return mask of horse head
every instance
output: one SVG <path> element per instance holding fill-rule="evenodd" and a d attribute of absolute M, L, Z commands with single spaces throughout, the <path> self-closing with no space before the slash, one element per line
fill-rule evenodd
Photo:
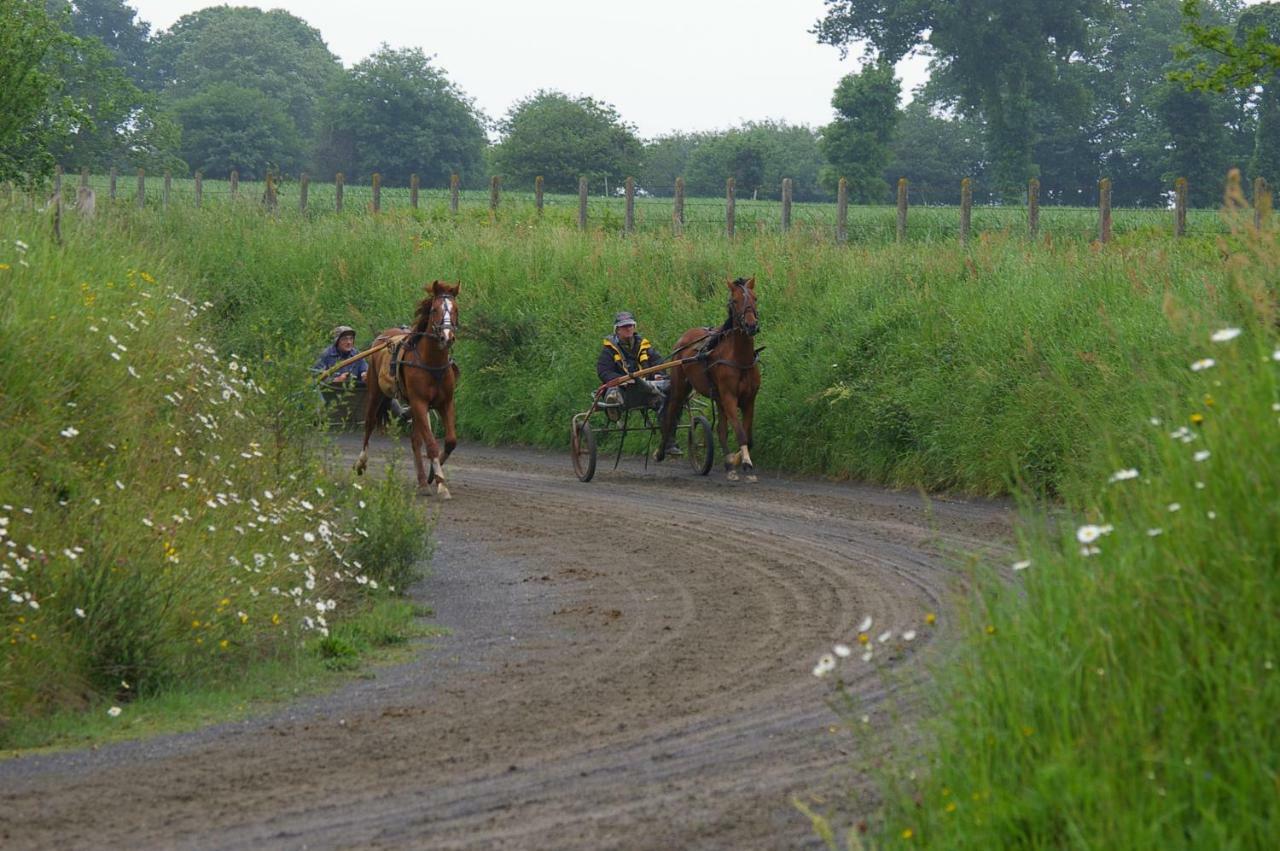
<path fill-rule="evenodd" d="M 733 280 L 728 283 L 730 294 L 728 306 L 733 328 L 753 337 L 759 332 L 759 319 L 756 298 L 754 288 L 756 279 L 752 278 L 740 278 Z"/>
<path fill-rule="evenodd" d="M 428 295 L 418 307 L 419 328 L 427 337 L 437 340 L 443 348 L 449 349 L 455 340 L 458 327 L 458 311 L 456 303 L 460 284 L 451 285 L 438 280 L 433 282 L 427 290 Z"/>

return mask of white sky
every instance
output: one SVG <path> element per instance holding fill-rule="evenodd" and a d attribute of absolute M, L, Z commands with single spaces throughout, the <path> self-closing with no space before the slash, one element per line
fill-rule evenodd
<path fill-rule="evenodd" d="M 645 139 L 670 132 L 727 128 L 746 120 L 781 119 L 793 124 L 824 125 L 833 117 L 830 100 L 838 79 L 858 68 L 856 53 L 842 62 L 836 48 L 819 44 L 808 31 L 823 14 L 823 0 L 483 0 L 443 2 L 435 0 L 278 0 L 232 4 L 286 9 L 318 29 L 332 51 L 348 66 L 368 56 L 384 41 L 395 47 L 420 46 L 490 118 L 501 117 L 515 101 L 543 87 L 611 102 Z M 216 4 L 207 0 L 129 0 L 154 30 L 165 29 L 184 14 Z M 926 77 L 923 59 L 914 59 L 899 67 L 906 92 Z"/>

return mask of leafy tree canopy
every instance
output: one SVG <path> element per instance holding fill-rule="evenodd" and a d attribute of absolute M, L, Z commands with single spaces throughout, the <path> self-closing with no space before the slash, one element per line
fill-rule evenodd
<path fill-rule="evenodd" d="M 1017 198 L 1036 169 L 1032 157 L 1035 140 L 1032 127 L 1033 105 L 1051 92 L 1073 83 L 1058 76 L 1059 63 L 1086 46 L 1089 18 L 1104 11 L 1105 0 L 962 0 L 826 0 L 827 12 L 814 31 L 820 41 L 846 49 L 852 43 L 864 40 L 881 60 L 892 64 L 912 50 L 925 47 L 934 57 L 934 76 L 947 77 L 968 105 L 981 111 L 987 125 L 988 149 L 992 162 L 992 181 L 1005 198 Z"/>
<path fill-rule="evenodd" d="M 27 183 L 50 173 L 55 163 L 48 152 L 48 143 L 60 130 L 57 112 L 49 107 L 56 101 L 60 88 L 59 79 L 43 70 L 44 59 L 66 39 L 54 21 L 50 19 L 40 0 L 0 0 L 0 75 L 0 179 Z"/>
<path fill-rule="evenodd" d="M 186 119 L 197 119 L 201 138 L 209 141 L 218 128 L 197 118 L 191 109 L 208 95 L 210 104 L 225 104 L 234 99 L 250 102 L 242 92 L 253 92 L 271 101 L 289 124 L 288 128 L 273 120 L 271 132 L 251 132 L 239 122 L 228 127 L 229 138 L 212 146 L 218 150 L 248 152 L 267 137 L 294 144 L 295 148 L 268 150 L 266 159 L 256 163 L 241 162 L 245 170 L 260 173 L 267 163 L 304 163 L 308 153 L 302 146 L 314 138 L 320 99 L 341 76 L 342 67 L 313 26 L 283 10 L 264 11 L 249 7 L 213 6 L 181 17 L 170 29 L 159 34 L 154 43 L 154 65 L 168 101 L 184 115 L 183 128 L 191 129 Z M 192 164 L 208 162 L 209 148 L 203 143 L 198 146 L 184 138 L 181 155 Z M 234 98 L 229 94 L 233 89 L 241 91 Z M 252 136 L 254 145 L 243 143 Z"/>
<path fill-rule="evenodd" d="M 884 178 L 884 170 L 891 156 L 890 146 L 900 115 L 898 108 L 900 81 L 894 75 L 894 66 L 886 62 L 868 63 L 860 72 L 847 75 L 839 81 L 832 102 L 838 118 L 822 130 L 820 147 L 830 165 L 826 180 L 829 189 L 834 188 L 841 177 L 847 178 L 851 200 L 867 203 L 884 201 L 888 193 L 888 186 Z"/>
<path fill-rule="evenodd" d="M 133 82 L 143 88 L 154 88 L 157 82 L 149 69 L 150 25 L 137 19 L 137 12 L 123 0 L 46 0 L 50 10 L 69 9 L 69 32 L 81 39 L 97 39 L 109 50 L 115 64 L 122 68 Z"/>
<path fill-rule="evenodd" d="M 195 94 L 174 102 L 173 108 L 183 128 L 182 152 L 190 167 L 207 175 L 224 178 L 234 169 L 247 179 L 260 179 L 269 171 L 291 171 L 300 169 L 302 141 L 293 122 L 270 96 L 256 89 L 240 87 L 230 83 L 216 83 Z"/>
<path fill-rule="evenodd" d="M 543 176 L 546 189 L 553 192 L 576 192 L 579 176 L 586 176 L 591 183 L 608 178 L 617 181 L 638 172 L 643 148 L 632 126 L 625 123 L 613 106 L 585 96 L 575 97 L 556 91 L 541 90 L 515 104 L 498 127 L 504 136 L 494 151 L 494 163 L 499 172 L 513 183 L 531 185 L 538 175 Z"/>
<path fill-rule="evenodd" d="M 419 48 L 395 49 L 385 46 L 357 65 L 340 81 L 323 113 L 324 139 L 318 158 L 324 171 L 364 175 L 379 171 L 386 183 L 406 185 L 415 172 L 426 185 L 447 185 L 451 174 L 457 172 L 470 184 L 479 179 L 486 140 L 482 120 L 473 104 Z"/>
<path fill-rule="evenodd" d="M 1221 92 L 1233 87 L 1242 89 L 1267 82 L 1280 72 L 1280 4 L 1272 2 L 1257 5 L 1242 12 L 1235 28 L 1208 18 L 1205 0 L 1181 0 L 1186 31 L 1192 44 L 1181 46 L 1179 53 L 1182 58 L 1191 58 L 1197 49 L 1210 54 L 1213 58 L 1200 59 L 1192 68 L 1179 71 L 1171 77 L 1196 89 Z"/>
<path fill-rule="evenodd" d="M 724 194 L 727 177 L 734 177 L 737 197 L 779 198 L 784 177 L 793 179 L 793 197 L 800 202 L 828 196 L 819 182 L 824 162 L 818 143 L 818 134 L 809 127 L 774 121 L 752 122 L 724 131 L 702 134 L 690 153 L 685 165 L 686 190 L 690 195 L 711 196 Z"/>

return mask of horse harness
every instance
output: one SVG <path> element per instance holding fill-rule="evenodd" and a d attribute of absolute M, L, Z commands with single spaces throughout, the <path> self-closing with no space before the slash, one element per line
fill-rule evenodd
<path fill-rule="evenodd" d="M 391 344 L 390 371 L 400 397 L 407 398 L 400 367 L 405 366 L 421 369 L 432 375 L 437 381 L 441 381 L 449 370 L 459 369 L 451 354 L 445 364 L 438 366 L 426 365 L 418 360 L 416 345 L 419 339 L 442 339 L 444 330 L 453 330 L 457 327 L 452 318 L 453 307 L 452 302 L 453 296 L 447 294 L 437 295 L 436 299 L 443 302 L 441 321 L 428 327 L 425 331 L 412 331 Z M 406 359 L 401 356 L 407 350 L 413 354 L 413 359 Z"/>

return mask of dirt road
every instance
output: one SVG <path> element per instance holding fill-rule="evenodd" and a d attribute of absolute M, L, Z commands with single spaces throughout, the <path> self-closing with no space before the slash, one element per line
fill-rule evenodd
<path fill-rule="evenodd" d="M 819 799 L 853 813 L 869 805 L 859 768 L 878 755 L 894 730 L 884 701 L 886 684 L 916 681 L 944 643 L 957 560 L 969 552 L 1003 558 L 1012 516 L 1006 505 L 935 500 L 864 487 L 764 478 L 755 486 L 693 477 L 683 463 L 645 469 L 634 459 L 584 485 L 573 479 L 567 455 L 463 446 L 450 464 L 453 501 L 443 505 L 433 575 L 416 591 L 454 632 L 412 662 L 263 719 L 94 751 L 0 763 L 0 845 L 6 849 L 87 847 L 172 848 L 783 848 L 813 844 L 811 830 L 789 801 Z M 876 619 L 874 630 L 917 628 L 921 636 L 896 657 L 887 679 L 860 661 L 848 667 L 874 732 L 862 746 L 841 730 L 824 700 L 828 686 L 810 673 L 817 657 L 839 639 L 850 640 L 864 614 Z M 940 612 L 939 628 L 921 628 L 926 611 Z"/>

